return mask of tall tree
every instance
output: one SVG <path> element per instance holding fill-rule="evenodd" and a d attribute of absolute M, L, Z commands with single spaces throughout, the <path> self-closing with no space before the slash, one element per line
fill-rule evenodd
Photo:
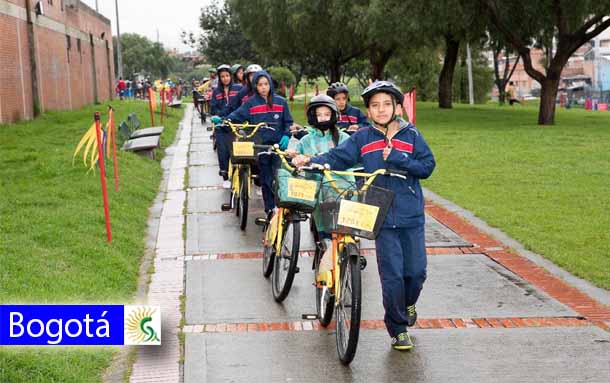
<path fill-rule="evenodd" d="M 478 0 L 488 14 L 491 22 L 520 55 L 526 72 L 541 85 L 541 98 L 537 124 L 544 125 L 554 124 L 555 112 L 555 102 L 562 71 L 569 59 L 576 50 L 610 26 L 610 2 L 589 0 L 514 0 L 509 2 L 497 0 Z M 543 47 L 546 55 L 544 71 L 535 69 L 530 53 L 535 44 Z"/>
<path fill-rule="evenodd" d="M 493 55 L 494 79 L 494 83 L 498 90 L 499 100 L 499 104 L 504 105 L 506 98 L 506 87 L 510 80 L 519 62 L 520 56 L 518 55 L 514 56 L 512 47 L 506 41 L 501 34 L 499 34 L 495 28 L 490 28 L 487 44 Z M 502 56 L 502 68 L 500 65 L 500 60 Z M 514 57 L 512 63 L 511 62 L 511 57 Z"/>
<path fill-rule="evenodd" d="M 148 75 L 155 77 L 167 77 L 173 68 L 175 63 L 174 59 L 168 55 L 161 43 L 153 42 L 144 36 L 133 33 L 126 33 L 121 35 L 121 40 L 123 71 L 126 78 L 131 78 L 136 73 Z M 116 52 L 115 50 L 115 69 L 116 67 Z M 114 44 L 116 44 L 116 37 L 114 37 Z"/>
<path fill-rule="evenodd" d="M 440 108 L 452 108 L 453 92 L 453 79 L 456 65 L 458 61 L 459 48 L 462 42 L 478 41 L 485 31 L 485 20 L 477 12 L 476 2 L 464 0 L 440 0 L 429 2 L 414 0 L 408 0 L 411 17 L 415 19 L 419 25 L 420 33 L 426 36 L 430 39 L 444 43 L 444 50 L 443 65 L 439 75 L 438 84 L 438 100 Z"/>
<path fill-rule="evenodd" d="M 364 22 L 359 24 L 364 29 L 364 33 L 367 39 L 367 53 L 369 64 L 369 79 L 385 79 L 384 69 L 389 61 L 401 45 L 406 45 L 406 40 L 400 40 L 407 34 L 412 38 L 417 35 L 414 33 L 410 34 L 405 30 L 408 25 L 411 25 L 410 19 L 405 17 L 400 24 L 388 22 L 389 15 L 406 15 L 406 2 L 398 0 L 371 0 L 366 12 Z"/>
<path fill-rule="evenodd" d="M 258 61 L 259 57 L 254 50 L 249 39 L 245 37 L 241 25 L 237 19 L 234 10 L 228 1 L 221 5 L 214 3 L 202 9 L 199 21 L 202 32 L 199 36 L 199 49 L 202 54 L 206 56 L 209 62 L 217 64 L 229 64 L 237 62 L 249 63 Z M 183 32 L 183 42 L 188 44 L 193 42 L 193 34 Z"/>
<path fill-rule="evenodd" d="M 252 0 L 228 0 L 236 12 L 245 35 L 251 39 L 256 49 L 264 56 L 276 61 L 296 62 L 304 68 L 312 67 L 317 68 L 321 67 L 326 69 L 326 79 L 330 82 L 340 81 L 345 65 L 351 60 L 363 54 L 366 50 L 366 41 L 363 29 L 358 26 L 363 21 L 368 4 L 368 0 Z"/>

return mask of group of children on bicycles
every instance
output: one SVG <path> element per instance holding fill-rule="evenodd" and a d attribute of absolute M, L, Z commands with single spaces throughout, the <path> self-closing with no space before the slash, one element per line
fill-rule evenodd
<path fill-rule="evenodd" d="M 286 150 L 291 136 L 301 137 L 297 146 L 288 152 L 295 167 L 302 167 L 311 164 L 329 165 L 332 170 L 345 170 L 361 165 L 368 174 L 380 169 L 392 169 L 408 174 L 402 178 L 384 176 L 376 177 L 374 185 L 394 192 L 394 199 L 375 243 L 385 314 L 384 320 L 394 349 L 408 350 L 414 347 L 406 328 L 414 325 L 417 319 L 415 307 L 425 280 L 427 264 L 424 229 L 424 199 L 419 179 L 429 178 L 435 167 L 435 160 L 432 152 L 417 127 L 397 116 L 404 100 L 404 93 L 391 81 L 374 81 L 361 93 L 369 118 L 357 108 L 349 105 L 349 87 L 340 83 L 331 83 L 325 95 L 318 95 L 312 98 L 307 107 L 307 121 L 310 125 L 305 134 L 295 125 L 286 100 L 275 93 L 271 76 L 258 65 L 252 64 L 245 68 L 240 65 L 220 65 L 216 70 L 218 80 L 210 99 L 212 121 L 215 126 L 216 142 L 221 175 L 225 181 L 223 186 L 229 189 L 228 171 L 232 133 L 224 128 L 223 121 L 229 120 L 233 123 L 265 123 L 265 128 L 259 131 L 261 144 L 270 145 L 278 144 L 281 150 Z M 275 207 L 274 193 L 272 188 L 274 173 L 280 162 L 272 156 L 259 156 L 259 182 L 261 186 L 265 210 L 269 217 Z M 323 227 L 318 227 L 322 238 L 329 235 Z"/>

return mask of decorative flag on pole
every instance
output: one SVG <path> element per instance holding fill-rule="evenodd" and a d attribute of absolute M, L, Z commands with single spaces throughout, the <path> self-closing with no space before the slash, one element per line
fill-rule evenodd
<path fill-rule="evenodd" d="M 154 92 L 152 88 L 148 88 L 148 92 L 149 106 L 151 122 L 151 126 L 155 126 L 154 118 L 154 114 L 156 107 L 156 98 Z"/>

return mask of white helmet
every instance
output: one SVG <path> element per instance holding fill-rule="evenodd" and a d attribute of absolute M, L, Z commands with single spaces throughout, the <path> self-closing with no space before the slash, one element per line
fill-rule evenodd
<path fill-rule="evenodd" d="M 264 70 L 263 69 L 260 65 L 256 64 L 251 64 L 246 68 L 245 73 L 246 77 L 249 73 L 254 73 L 260 71 Z"/>

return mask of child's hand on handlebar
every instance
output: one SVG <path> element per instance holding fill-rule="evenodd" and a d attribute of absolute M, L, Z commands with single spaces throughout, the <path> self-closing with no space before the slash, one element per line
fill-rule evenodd
<path fill-rule="evenodd" d="M 292 158 L 295 157 L 299 154 L 296 150 L 292 149 L 288 149 L 285 151 L 286 157 Z"/>
<path fill-rule="evenodd" d="M 311 157 L 299 154 L 292 159 L 292 163 L 296 168 L 305 166 L 310 163 L 310 158 Z"/>

